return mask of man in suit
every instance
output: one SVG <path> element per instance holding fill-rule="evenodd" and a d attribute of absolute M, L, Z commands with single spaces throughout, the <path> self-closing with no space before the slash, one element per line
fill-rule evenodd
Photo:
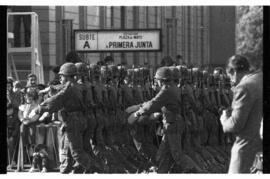
<path fill-rule="evenodd" d="M 223 128 L 224 132 L 229 132 L 235 134 L 236 139 L 233 145 L 231 152 L 231 159 L 228 173 L 249 173 L 253 162 L 255 158 L 256 153 L 262 150 L 262 141 L 260 137 L 260 124 L 263 116 L 262 109 L 262 89 L 263 85 L 262 81 L 263 75 L 261 70 L 254 71 L 250 71 L 250 66 L 248 60 L 243 56 L 239 55 L 235 55 L 228 59 L 227 69 L 227 73 L 230 78 L 231 82 L 233 86 L 233 101 L 230 110 L 224 110 L 220 118 Z"/>

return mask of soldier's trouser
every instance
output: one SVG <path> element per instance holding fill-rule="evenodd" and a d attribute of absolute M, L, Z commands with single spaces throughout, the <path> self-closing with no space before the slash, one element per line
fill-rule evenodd
<path fill-rule="evenodd" d="M 134 142 L 136 141 L 139 145 L 140 147 L 136 149 L 139 149 L 151 159 L 151 161 L 155 163 L 156 161 L 155 157 L 157 152 L 157 147 L 153 144 L 154 138 L 155 133 L 150 130 L 152 130 L 152 126 L 150 125 L 154 125 L 151 123 L 147 123 L 149 124 L 141 125 L 137 125 L 136 128 L 136 133 L 134 136 Z M 137 146 L 139 146 L 135 144 L 137 143 L 134 144 Z"/>
<path fill-rule="evenodd" d="M 83 146 L 83 132 L 85 127 L 83 123 L 79 120 L 75 119 L 71 119 L 66 126 L 65 130 L 62 134 L 61 136 L 60 147 L 60 172 L 65 172 L 66 170 L 70 170 L 70 169 L 72 165 L 72 158 L 80 165 L 86 170 L 90 168 L 90 159 L 86 152 L 84 151 Z"/>
<path fill-rule="evenodd" d="M 96 141 L 97 145 L 99 145 L 104 146 L 105 144 L 104 135 L 103 137 L 103 132 L 105 125 L 105 115 L 102 115 L 101 111 L 97 110 L 96 115 L 97 128 L 96 129 Z"/>
<path fill-rule="evenodd" d="M 97 125 L 96 120 L 93 115 L 89 114 L 88 116 L 87 114 L 87 127 L 83 134 L 83 142 L 84 150 L 87 152 L 91 152 L 92 150 L 91 144 L 90 141 L 91 140 L 93 141 L 94 140 L 94 136 L 95 130 Z"/>
<path fill-rule="evenodd" d="M 116 111 L 115 111 L 111 110 L 113 111 L 108 111 L 107 118 L 106 116 L 105 123 L 105 134 L 104 132 L 105 140 L 107 145 L 111 145 L 114 141 L 113 136 L 114 131 L 115 133 L 114 129 L 116 122 Z"/>
<path fill-rule="evenodd" d="M 165 123 L 164 128 L 165 126 L 165 131 L 160 145 L 157 153 L 158 169 L 157 173 L 168 173 L 173 163 L 175 163 L 179 165 L 181 164 L 181 156 L 183 155 L 181 143 L 181 137 L 183 129 L 182 130 L 183 126 L 181 125 L 181 121 L 177 121 L 173 123 Z"/>

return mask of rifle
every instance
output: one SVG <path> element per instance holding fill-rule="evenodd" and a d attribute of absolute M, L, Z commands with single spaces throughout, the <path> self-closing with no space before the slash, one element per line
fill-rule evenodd
<path fill-rule="evenodd" d="M 93 96 L 93 100 L 96 105 L 97 103 L 97 99 L 94 86 L 91 86 L 91 88 Z M 96 109 L 97 108 L 93 107 L 93 112 L 96 119 L 97 116 Z"/>

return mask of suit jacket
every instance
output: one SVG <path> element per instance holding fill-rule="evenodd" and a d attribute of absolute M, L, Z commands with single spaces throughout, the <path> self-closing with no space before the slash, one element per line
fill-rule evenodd
<path fill-rule="evenodd" d="M 262 107 L 263 109 L 262 102 L 263 75 L 261 71 L 256 71 L 256 72 L 246 75 L 242 78 L 240 82 L 233 90 L 233 95 L 232 110 L 231 116 L 222 123 L 224 132 L 230 132 L 235 133 L 236 139 L 232 148 L 230 165 L 229 169 L 229 173 L 248 173 L 253 161 L 255 157 L 256 152 L 262 150 L 262 141 L 260 138 L 260 124 L 263 116 Z"/>

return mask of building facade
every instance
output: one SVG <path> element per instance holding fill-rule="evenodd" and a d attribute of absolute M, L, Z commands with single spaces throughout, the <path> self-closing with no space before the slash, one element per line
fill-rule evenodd
<path fill-rule="evenodd" d="M 114 56 L 115 64 L 124 62 L 129 66 L 139 66 L 147 63 L 156 68 L 164 56 L 171 56 L 174 60 L 177 54 L 182 55 L 187 64 L 192 64 L 195 66 L 211 66 L 224 65 L 226 59 L 235 52 L 235 7 L 201 6 L 160 6 L 156 7 L 150 6 L 32 6 L 32 11 L 39 15 L 39 21 L 44 72 L 45 82 L 53 78 L 53 74 L 50 70 L 52 66 L 60 65 L 64 63 L 65 55 L 74 48 L 73 30 L 78 29 L 139 29 L 156 28 L 161 29 L 162 35 L 162 52 L 156 52 L 100 53 L 79 54 L 86 63 L 95 63 L 108 55 Z"/>

